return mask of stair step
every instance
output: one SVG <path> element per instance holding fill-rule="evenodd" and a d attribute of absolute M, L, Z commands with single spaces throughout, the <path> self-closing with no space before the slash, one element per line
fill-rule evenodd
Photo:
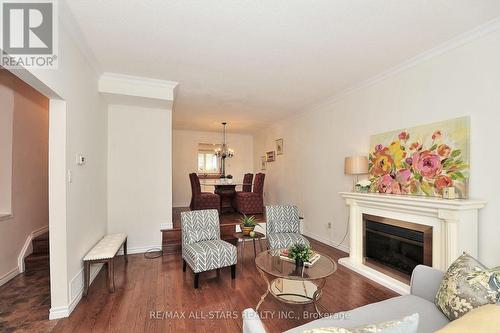
<path fill-rule="evenodd" d="M 48 232 L 45 233 L 37 237 L 32 240 L 33 252 L 34 253 L 38 253 L 42 254 L 43 253 L 48 254 L 49 252 L 49 243 Z"/>
<path fill-rule="evenodd" d="M 35 271 L 40 270 L 49 269 L 49 254 L 39 253 L 33 253 L 29 255 L 24 259 L 25 265 L 25 270 L 28 271 Z"/>

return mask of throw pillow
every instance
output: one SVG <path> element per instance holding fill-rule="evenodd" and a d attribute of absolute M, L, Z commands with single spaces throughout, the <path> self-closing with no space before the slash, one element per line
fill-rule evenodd
<path fill-rule="evenodd" d="M 500 267 L 489 269 L 468 254 L 464 253 L 453 263 L 447 271 L 441 283 L 435 299 L 436 306 L 452 321 L 459 318 L 471 310 L 486 304 L 496 303 L 498 299 L 500 290 L 500 285 L 499 281 L 500 275 Z"/>
<path fill-rule="evenodd" d="M 460 318 L 450 323 L 435 333 L 468 333 L 472 332 L 477 333 L 492 333 L 496 328 L 500 328 L 500 305 L 488 304 L 472 310 Z"/>
<path fill-rule="evenodd" d="M 403 319 L 384 322 L 383 323 L 366 325 L 348 329 L 344 328 L 317 328 L 309 330 L 304 331 L 303 333 L 371 333 L 375 332 L 380 333 L 416 333 L 418 328 L 418 323 L 419 317 L 418 312 L 414 314 L 403 318 Z"/>

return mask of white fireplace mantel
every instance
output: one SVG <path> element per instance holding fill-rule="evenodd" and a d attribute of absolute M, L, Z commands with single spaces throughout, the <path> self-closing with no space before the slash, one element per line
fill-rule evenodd
<path fill-rule="evenodd" d="M 340 259 L 339 263 L 395 291 L 401 294 L 409 294 L 409 286 L 364 264 L 363 251 L 363 213 L 425 225 L 433 227 L 432 266 L 445 271 L 453 261 L 464 251 L 477 258 L 478 252 L 478 211 L 487 204 L 482 200 L 468 200 L 460 199 L 452 200 L 437 198 L 420 197 L 404 195 L 391 195 L 370 193 L 340 192 L 349 207 L 349 218 L 350 252 L 349 257 Z"/>

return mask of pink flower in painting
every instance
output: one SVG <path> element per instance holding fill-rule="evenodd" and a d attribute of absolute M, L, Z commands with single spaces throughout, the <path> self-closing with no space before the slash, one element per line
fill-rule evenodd
<path fill-rule="evenodd" d="M 382 150 L 383 149 L 383 145 L 381 144 L 377 144 L 375 147 L 375 151 L 377 152 Z"/>
<path fill-rule="evenodd" d="M 398 182 L 394 181 L 391 185 L 390 192 L 387 193 L 397 194 L 401 194 L 402 192 L 401 186 Z"/>
<path fill-rule="evenodd" d="M 396 181 L 388 174 L 386 174 L 378 179 L 377 188 L 380 193 L 392 193 L 392 184 Z"/>
<path fill-rule="evenodd" d="M 432 136 L 432 140 L 439 140 L 442 136 L 442 134 L 440 130 L 436 130 L 433 134 Z"/>
<path fill-rule="evenodd" d="M 443 168 L 441 163 L 440 156 L 429 151 L 425 149 L 425 151 L 415 153 L 413 156 L 413 166 L 414 170 L 418 171 L 424 178 L 432 179 L 441 174 Z"/>
<path fill-rule="evenodd" d="M 405 159 L 405 161 L 408 165 L 412 165 L 413 161 L 414 160 L 410 157 L 409 157 Z"/>
<path fill-rule="evenodd" d="M 403 141 L 407 141 L 409 138 L 409 133 L 408 133 L 405 131 L 401 132 L 398 136 L 399 140 Z"/>
<path fill-rule="evenodd" d="M 441 175 L 437 177 L 434 183 L 435 188 L 440 192 L 445 188 L 448 187 L 452 186 L 453 182 L 451 178 L 447 176 L 443 175 Z"/>
<path fill-rule="evenodd" d="M 404 186 L 407 185 L 410 180 L 412 175 L 410 170 L 408 169 L 400 169 L 402 170 L 398 170 L 396 174 L 396 181 L 400 184 Z"/>
<path fill-rule="evenodd" d="M 451 152 L 451 148 L 447 145 L 446 144 L 442 144 L 438 146 L 437 151 L 440 156 L 445 158 L 449 157 Z"/>

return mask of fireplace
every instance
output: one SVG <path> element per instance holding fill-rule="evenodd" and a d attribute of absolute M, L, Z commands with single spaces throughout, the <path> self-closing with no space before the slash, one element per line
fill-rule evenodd
<path fill-rule="evenodd" d="M 421 264 L 432 266 L 432 226 L 412 223 L 404 221 L 366 214 L 363 214 L 363 254 L 364 264 L 370 267 L 394 278 L 404 283 L 409 283 L 412 271 L 417 265 Z"/>

